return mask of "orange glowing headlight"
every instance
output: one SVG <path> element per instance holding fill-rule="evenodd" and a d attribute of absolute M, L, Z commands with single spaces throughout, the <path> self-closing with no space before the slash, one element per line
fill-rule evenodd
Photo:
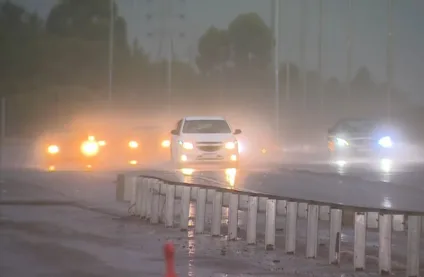
<path fill-rule="evenodd" d="M 81 147 L 81 151 L 84 155 L 89 156 L 93 156 L 97 154 L 99 150 L 99 146 L 97 142 L 88 140 L 82 143 Z"/>
<path fill-rule="evenodd" d="M 133 148 L 138 148 L 139 144 L 135 141 L 130 141 L 128 144 L 129 147 L 135 149 Z"/>
<path fill-rule="evenodd" d="M 57 154 L 59 151 L 59 147 L 56 145 L 49 145 L 47 149 L 47 152 L 51 154 Z"/>
<path fill-rule="evenodd" d="M 106 145 L 106 141 L 102 140 L 100 141 L 98 141 L 98 145 L 101 146 L 105 146 Z"/>
<path fill-rule="evenodd" d="M 169 140 L 165 140 L 163 141 L 162 141 L 161 145 L 163 148 L 167 148 L 170 147 L 170 143 L 171 144 Z"/>

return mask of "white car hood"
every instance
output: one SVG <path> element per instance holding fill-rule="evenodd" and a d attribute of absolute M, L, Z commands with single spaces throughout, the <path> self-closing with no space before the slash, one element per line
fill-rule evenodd
<path fill-rule="evenodd" d="M 181 135 L 181 139 L 182 141 L 193 142 L 225 142 L 237 140 L 233 134 L 183 134 Z"/>

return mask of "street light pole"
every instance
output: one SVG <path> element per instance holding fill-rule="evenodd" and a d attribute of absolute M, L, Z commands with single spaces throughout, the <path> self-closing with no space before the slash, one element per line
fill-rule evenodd
<path fill-rule="evenodd" d="M 172 5 L 171 0 L 169 0 L 168 5 L 169 5 L 167 11 L 167 22 L 166 26 L 168 38 L 169 39 L 168 44 L 167 66 L 167 96 L 168 112 L 169 116 L 171 116 L 172 110 L 172 75 L 173 53 L 173 33 L 171 29 L 172 17 Z"/>
<path fill-rule="evenodd" d="M 275 114 L 276 134 L 276 138 L 278 142 L 280 138 L 280 106 L 279 83 L 279 22 L 280 0 L 275 0 L 274 9 L 275 14 L 274 15 L 274 39 L 275 43 L 274 50 L 274 59 L 275 81 Z"/>
<path fill-rule="evenodd" d="M 6 112 L 7 106 L 7 101 L 5 96 L 2 96 L 1 99 L 0 110 L 1 108 L 0 114 L 1 118 L 0 127 L 0 183 L 4 182 L 3 177 L 3 170 L 4 162 L 3 164 L 4 158 L 4 151 L 5 147 L 4 146 L 6 135 L 6 122 L 7 110 Z"/>
<path fill-rule="evenodd" d="M 114 24 L 115 20 L 114 9 L 114 0 L 110 0 L 110 21 L 109 48 L 109 84 L 108 97 L 108 101 L 111 102 L 112 100 L 113 78 L 113 62 L 114 42 Z"/>
<path fill-rule="evenodd" d="M 325 106 L 325 97 L 323 88 L 322 71 L 322 47 L 323 17 L 323 4 L 322 0 L 319 0 L 319 22 L 318 43 L 318 70 L 319 86 L 320 100 L 321 114 L 324 120 Z"/>
<path fill-rule="evenodd" d="M 387 91 L 387 117 L 389 121 L 391 120 L 392 106 L 392 100 L 393 78 L 393 25 L 393 17 L 392 4 L 392 0 L 388 0 L 388 24 L 387 47 L 387 68 L 386 70 L 388 86 Z"/>
<path fill-rule="evenodd" d="M 348 24 L 347 45 L 347 70 L 346 74 L 347 90 L 347 103 L 349 103 L 351 96 L 351 83 L 352 75 L 351 77 L 352 71 L 352 29 L 353 31 L 352 24 L 353 17 L 352 14 L 352 0 L 348 0 L 348 18 L 347 16 Z"/>
<path fill-rule="evenodd" d="M 307 97 L 307 78 L 305 60 L 306 50 L 305 45 L 306 41 L 306 28 L 307 4 L 306 0 L 301 0 L 300 4 L 301 6 L 301 11 L 300 18 L 301 22 L 300 27 L 300 63 L 301 71 L 300 69 L 301 74 L 303 98 L 302 103 L 302 109 L 304 120 L 306 119 Z"/>

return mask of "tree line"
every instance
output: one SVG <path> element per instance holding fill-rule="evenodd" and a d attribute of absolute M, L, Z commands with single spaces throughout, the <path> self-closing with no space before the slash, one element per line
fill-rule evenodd
<path fill-rule="evenodd" d="M 2 41 L 0 48 L 1 62 L 0 67 L 1 73 L 0 78 L 2 94 L 30 91 L 34 89 L 49 86 L 78 86 L 92 88 L 106 88 L 108 84 L 109 52 L 110 7 L 108 1 L 96 0 L 61 0 L 54 6 L 45 20 L 19 6 L 8 1 L 0 4 L 0 34 Z M 187 64 L 180 61 L 174 61 L 174 86 L 187 86 L 202 87 L 210 80 L 213 85 L 219 77 L 226 85 L 242 86 L 245 82 L 249 88 L 254 82 L 258 88 L 272 88 L 272 53 L 274 45 L 272 32 L 257 13 L 245 13 L 236 17 L 226 29 L 219 29 L 212 26 L 198 39 L 196 65 Z M 137 40 L 128 44 L 127 24 L 115 5 L 113 62 L 114 84 L 117 88 L 131 88 L 136 86 L 153 87 L 163 87 L 166 80 L 166 61 L 152 61 L 145 53 Z M 375 85 L 368 70 L 363 66 L 351 83 L 357 90 L 366 90 Z M 300 82 L 302 75 L 297 66 L 291 63 L 290 70 L 291 82 L 294 86 Z M 334 78 L 324 81 L 330 87 L 338 87 L 342 82 Z M 308 71 L 303 75 L 312 82 L 316 82 L 316 71 Z M 286 64 L 281 64 L 281 80 L 284 84 Z"/>
<path fill-rule="evenodd" d="M 86 99 L 94 91 L 106 92 L 109 84 L 109 66 L 110 18 L 111 13 L 109 1 L 99 0 L 61 0 L 52 8 L 46 19 L 42 19 L 39 15 L 29 12 L 20 6 L 8 1 L 0 3 L 0 95 L 26 95 L 30 94 L 34 97 L 43 97 L 52 87 L 56 91 L 60 90 L 62 95 L 66 99 L 79 96 Z M 245 90 L 245 94 L 262 93 L 264 97 L 272 97 L 273 84 L 272 53 L 275 46 L 272 31 L 257 13 L 245 13 L 237 16 L 224 30 L 211 26 L 197 41 L 197 57 L 194 65 L 180 61 L 173 61 L 172 86 L 177 89 L 186 90 L 192 93 L 205 88 L 215 88 L 226 89 L 225 94 L 231 94 L 231 89 L 258 88 L 254 90 Z M 147 55 L 136 39 L 129 44 L 126 21 L 119 13 L 116 3 L 114 9 L 113 87 L 114 95 L 125 95 L 126 91 L 136 91 L 154 99 L 156 90 L 166 89 L 166 61 L 154 61 Z M 310 70 L 303 72 L 294 64 L 282 64 L 280 72 L 281 94 L 283 98 L 287 75 L 285 70 L 289 68 L 291 99 L 302 98 L 305 84 L 310 101 L 318 103 L 317 87 L 321 86 L 327 98 L 328 105 L 339 105 L 337 101 L 344 97 L 346 90 L 346 83 L 333 77 L 327 80 L 321 79 L 316 71 Z M 387 84 L 378 84 L 372 80 L 372 75 L 366 67 L 361 67 L 350 83 L 354 98 L 381 98 L 387 88 Z M 57 101 L 57 94 L 52 94 L 51 106 Z M 405 101 L 397 93 L 394 101 Z M 85 90 L 65 89 L 73 87 L 85 88 Z M 40 111 L 49 105 L 45 101 Z"/>

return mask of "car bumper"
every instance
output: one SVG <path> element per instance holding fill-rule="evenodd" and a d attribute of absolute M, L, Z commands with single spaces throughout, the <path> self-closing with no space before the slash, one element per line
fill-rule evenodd
<path fill-rule="evenodd" d="M 384 148 L 379 149 L 365 148 L 351 148 L 347 149 L 337 149 L 331 153 L 334 158 L 342 159 L 345 158 L 347 159 L 352 158 L 365 158 L 374 159 L 372 158 L 379 159 L 390 158 L 390 159 L 395 157 L 395 151 L 392 150 L 394 149 L 382 149 Z"/>
<path fill-rule="evenodd" d="M 238 164 L 240 156 L 236 151 L 223 151 L 213 152 L 191 151 L 181 151 L 177 158 L 179 163 L 183 165 L 209 164 L 217 164 L 234 165 Z"/>

